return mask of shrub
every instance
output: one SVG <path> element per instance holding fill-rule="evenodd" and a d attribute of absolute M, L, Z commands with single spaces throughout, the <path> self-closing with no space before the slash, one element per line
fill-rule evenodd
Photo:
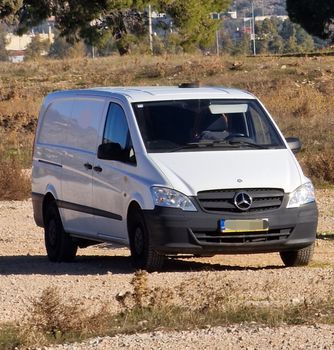
<path fill-rule="evenodd" d="M 20 338 L 23 343 L 29 345 L 37 345 L 53 343 L 62 343 L 66 341 L 74 341 L 79 340 L 105 332 L 110 327 L 110 323 L 113 318 L 111 315 L 107 306 L 103 304 L 95 313 L 89 313 L 82 305 L 81 301 L 77 299 L 65 299 L 58 288 L 54 287 L 46 287 L 40 296 L 32 300 L 26 317 L 20 326 Z"/>
<path fill-rule="evenodd" d="M 334 184 L 334 150 L 330 147 L 326 147 L 321 151 L 315 152 L 315 154 L 308 153 L 302 158 L 301 162 L 306 174 L 313 180 L 317 183 L 326 184 Z"/>
<path fill-rule="evenodd" d="M 16 156 L 6 158 L 2 155 L 0 155 L 0 200 L 22 200 L 27 199 L 30 195 L 31 191 L 30 178 L 24 172 L 21 163 Z"/>
<path fill-rule="evenodd" d="M 17 328 L 13 325 L 7 324 L 3 324 L 5 325 L 0 325 L 0 349 L 3 350 L 9 350 L 18 349 L 22 344 L 22 340 L 19 333 Z"/>

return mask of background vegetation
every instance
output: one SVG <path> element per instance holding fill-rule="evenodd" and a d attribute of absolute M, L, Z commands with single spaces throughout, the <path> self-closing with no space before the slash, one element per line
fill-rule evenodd
<path fill-rule="evenodd" d="M 298 136 L 302 140 L 303 150 L 298 156 L 306 173 L 319 185 L 334 185 L 334 106 L 332 102 L 332 96 L 334 92 L 334 57 L 302 57 L 298 58 L 260 57 L 242 57 L 237 60 L 232 57 L 218 57 L 198 55 L 164 55 L 159 57 L 146 56 L 112 57 L 95 59 L 47 60 L 32 61 L 20 64 L 3 63 L 0 67 L 0 151 L 0 198 L 22 198 L 22 195 L 9 195 L 10 189 L 8 178 L 17 179 L 13 185 L 13 193 L 23 193 L 26 197 L 30 191 L 17 190 L 17 185 L 22 183 L 20 178 L 11 172 L 14 168 L 6 162 L 17 162 L 24 168 L 30 168 L 32 144 L 38 113 L 43 98 L 49 91 L 97 86 L 148 85 L 176 85 L 182 82 L 199 80 L 205 85 L 223 85 L 249 90 L 262 100 L 277 122 L 285 136 Z"/>
<path fill-rule="evenodd" d="M 65 2 L 60 0 L 48 1 L 21 0 L 0 1 L 0 20 L 11 26 L 15 26 L 17 33 L 22 34 L 41 24 L 53 15 L 55 24 L 61 35 L 73 43 L 83 39 L 90 46 L 102 47 L 112 36 L 120 56 L 131 52 L 130 43 L 134 36 L 138 40 L 148 33 L 148 19 L 147 8 L 150 3 L 156 11 L 166 13 L 173 19 L 174 25 L 178 30 L 180 45 L 185 51 L 192 51 L 199 45 L 204 45 L 213 41 L 215 37 L 215 31 L 218 26 L 218 21 L 213 20 L 210 15 L 211 12 L 222 12 L 228 9 L 231 0 L 137 0 L 93 0 L 88 2 L 84 0 L 69 0 Z"/>
<path fill-rule="evenodd" d="M 325 42 L 311 36 L 299 25 L 292 22 L 288 19 L 283 20 L 277 17 L 271 17 L 255 23 L 256 41 L 256 50 L 257 54 L 287 54 L 308 53 L 325 45 Z M 253 53 L 250 43 L 250 35 L 242 30 L 244 25 L 242 18 L 238 20 L 225 20 L 219 33 L 219 37 L 222 41 L 222 45 L 221 52 L 234 55 L 249 55 Z M 249 20 L 246 27 L 249 29 Z"/>

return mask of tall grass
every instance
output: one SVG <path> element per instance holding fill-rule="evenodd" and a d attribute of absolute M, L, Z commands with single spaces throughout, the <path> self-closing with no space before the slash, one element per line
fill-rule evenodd
<path fill-rule="evenodd" d="M 30 196 L 31 190 L 30 179 L 28 175 L 23 171 L 22 166 L 18 159 L 14 157 L 4 158 L 0 157 L 0 200 L 22 200 L 26 199 Z"/>

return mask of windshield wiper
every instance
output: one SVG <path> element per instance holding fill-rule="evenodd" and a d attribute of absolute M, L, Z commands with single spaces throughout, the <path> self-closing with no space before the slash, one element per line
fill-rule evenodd
<path fill-rule="evenodd" d="M 188 143 L 184 145 L 168 150 L 166 151 L 171 152 L 176 152 L 180 150 L 188 149 L 201 148 L 211 147 L 220 146 L 225 146 L 229 147 L 232 145 L 229 141 L 223 140 L 207 140 L 203 141 L 195 142 Z"/>
<path fill-rule="evenodd" d="M 268 147 L 270 146 L 257 144 L 250 141 L 239 139 L 241 138 L 235 139 L 231 138 L 233 139 L 227 140 L 208 140 L 188 143 L 184 145 L 171 149 L 166 150 L 166 152 L 176 152 L 182 150 L 198 148 L 215 147 L 225 147 L 230 148 L 244 146 L 261 149 L 267 149 L 271 147 Z"/>
<path fill-rule="evenodd" d="M 255 148 L 262 149 L 268 149 L 269 147 L 265 145 L 256 144 L 256 143 L 250 141 L 239 139 L 241 138 L 235 139 L 231 139 L 226 142 L 228 142 L 232 145 L 243 145 Z"/>

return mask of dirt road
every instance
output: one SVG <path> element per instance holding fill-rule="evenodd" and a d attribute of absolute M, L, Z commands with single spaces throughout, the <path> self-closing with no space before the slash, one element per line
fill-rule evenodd
<path fill-rule="evenodd" d="M 76 262 L 68 264 L 56 264 L 48 262 L 45 253 L 42 229 L 36 227 L 33 220 L 31 202 L 0 202 L 0 322 L 19 320 L 23 318 L 32 297 L 38 297 L 46 287 L 54 286 L 60 289 L 64 299 L 79 298 L 88 309 L 94 310 L 104 302 L 108 302 L 112 310 L 117 311 L 118 305 L 115 301 L 115 294 L 132 289 L 129 284 L 134 272 L 130 263 L 127 249 L 113 249 L 105 245 L 80 250 Z M 216 256 L 211 258 L 169 261 L 163 272 L 150 274 L 149 283 L 153 286 L 177 286 L 186 281 L 191 281 L 193 287 L 189 297 L 196 294 L 196 288 L 200 288 L 201 281 L 206 280 L 206 289 L 209 285 L 213 293 L 227 283 L 237 296 L 243 295 L 250 300 L 262 301 L 270 305 L 289 305 L 311 300 L 324 300 L 334 293 L 334 240 L 322 240 L 317 240 L 314 260 L 308 268 L 284 268 L 278 254 L 241 255 L 235 256 Z M 96 339 L 69 349 L 155 348 L 167 349 L 169 340 L 174 344 L 179 343 L 179 349 L 202 348 L 212 349 L 225 348 L 265 349 L 270 348 L 318 348 L 329 349 L 334 346 L 334 327 L 317 325 L 290 328 L 269 329 L 257 326 L 251 327 L 237 326 L 228 328 L 222 327 L 208 330 L 165 334 L 161 332 L 145 335 L 120 336 L 113 339 Z M 318 200 L 320 212 L 319 232 L 334 233 L 333 212 L 333 190 L 318 191 Z M 189 339 L 195 347 L 185 346 Z M 136 348 L 130 344 L 138 344 Z M 290 342 L 285 342 L 288 337 Z"/>

